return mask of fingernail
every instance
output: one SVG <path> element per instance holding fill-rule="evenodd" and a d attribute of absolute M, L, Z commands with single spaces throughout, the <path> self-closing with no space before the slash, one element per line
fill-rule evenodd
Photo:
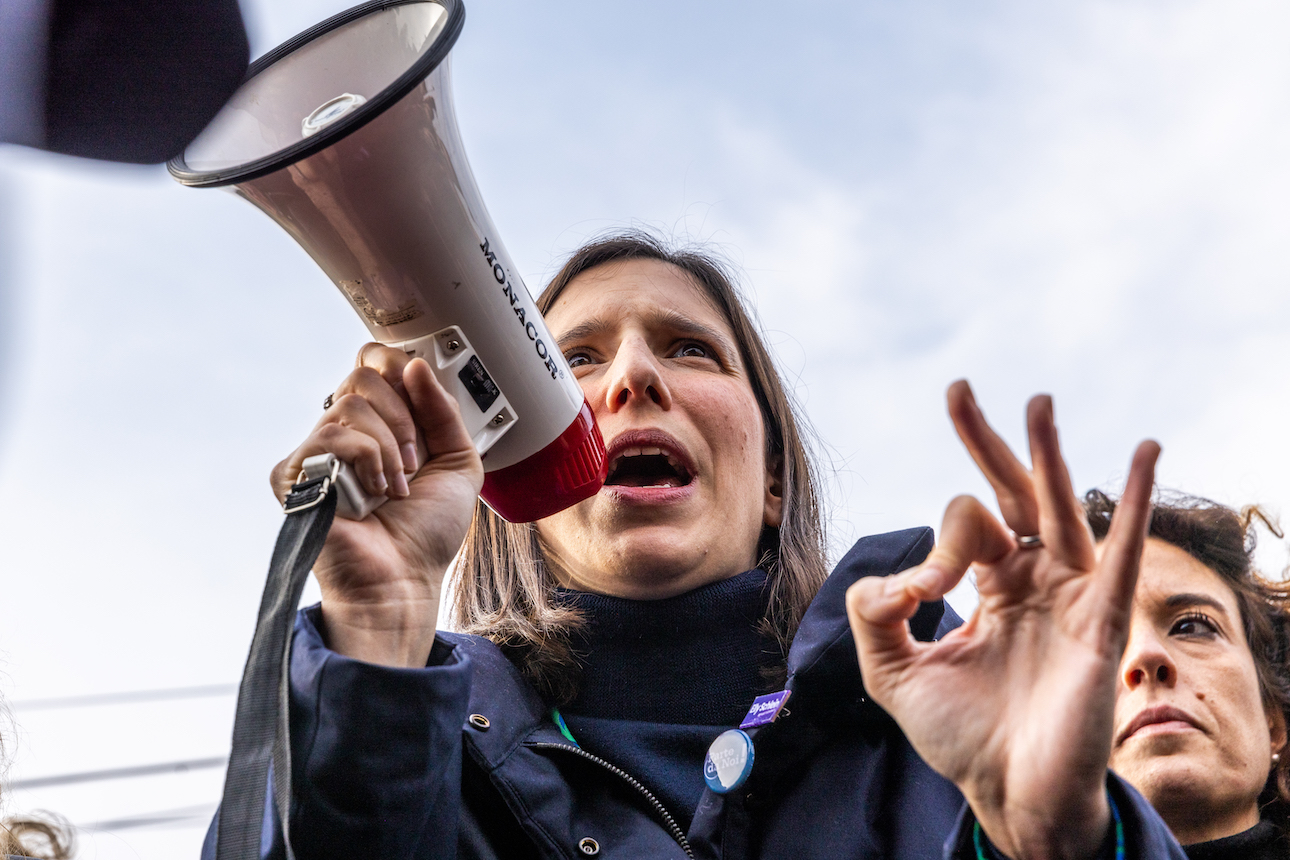
<path fill-rule="evenodd" d="M 385 494 L 388 488 L 388 483 L 386 478 L 383 473 L 378 472 L 375 477 L 371 482 L 375 495 L 381 495 Z"/>
<path fill-rule="evenodd" d="M 400 449 L 404 466 L 404 472 L 415 473 L 418 467 L 416 445 L 410 441 L 402 445 Z"/>
<path fill-rule="evenodd" d="M 410 492 L 407 479 L 402 472 L 395 472 L 393 491 L 395 496 L 404 497 L 408 496 Z"/>

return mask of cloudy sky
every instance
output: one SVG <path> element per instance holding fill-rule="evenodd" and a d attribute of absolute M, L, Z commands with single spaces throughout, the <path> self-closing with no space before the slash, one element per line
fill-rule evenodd
<path fill-rule="evenodd" d="M 1290 345 L 1290 9 L 1278 2 L 824 2 L 532 3 L 468 0 L 467 25 L 452 57 L 457 111 L 476 177 L 500 232 L 534 292 L 579 242 L 605 228 L 635 225 L 715 246 L 739 266 L 785 370 L 816 429 L 828 468 L 833 543 L 839 551 L 860 534 L 935 523 L 953 494 L 986 491 L 951 432 L 942 404 L 946 384 L 965 375 L 1006 437 L 1021 444 L 1023 403 L 1032 392 L 1051 391 L 1077 487 L 1118 486 L 1135 441 L 1149 435 L 1163 442 L 1162 483 L 1237 504 L 1258 501 L 1290 516 L 1290 385 L 1286 355 Z M 239 677 L 279 516 L 266 474 L 309 430 L 325 395 L 346 372 L 365 331 L 334 288 L 281 230 L 232 194 L 181 188 L 159 168 L 108 167 L 6 147 L 0 148 L 0 546 L 5 597 L 0 625 L 0 693 L 12 703 L 10 780 L 223 756 L 227 749 L 233 699 L 220 691 Z M 86 858 L 194 857 L 222 778 L 217 768 L 12 791 L 9 808 L 54 807 L 82 825 Z M 256 55 L 346 6 L 329 0 L 244 1 Z M 195 698 L 53 708 L 46 699 L 213 686 Z M 1269 544 L 1263 558 L 1279 570 L 1286 552 Z M 974 603 L 969 585 L 953 601 L 966 612 Z"/>

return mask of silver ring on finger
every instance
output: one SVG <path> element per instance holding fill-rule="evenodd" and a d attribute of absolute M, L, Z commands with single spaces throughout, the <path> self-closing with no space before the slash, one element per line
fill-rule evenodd
<path fill-rule="evenodd" d="M 335 401 L 334 392 L 328 394 L 323 402 L 323 410 L 325 411 L 331 408 Z"/>
<path fill-rule="evenodd" d="M 1014 535 L 1019 549 L 1025 550 L 1042 548 L 1044 544 L 1041 536 L 1037 534 L 1033 535 Z"/>

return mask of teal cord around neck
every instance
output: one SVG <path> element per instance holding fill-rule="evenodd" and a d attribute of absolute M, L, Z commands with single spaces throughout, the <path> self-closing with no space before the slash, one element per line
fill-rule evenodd
<path fill-rule="evenodd" d="M 1125 860 L 1125 842 L 1123 822 L 1114 798 L 1108 793 L 1108 800 L 1114 823 L 1115 835 L 1115 845 L 1114 860 Z M 977 860 L 991 860 L 998 857 L 998 853 L 992 850 L 987 853 L 982 837 L 982 829 L 980 823 L 976 820 L 973 827 L 973 841 Z"/>
<path fill-rule="evenodd" d="M 580 748 L 580 746 L 569 729 L 563 717 L 557 708 L 553 707 L 550 712 L 553 720 L 563 736 L 576 747 Z"/>

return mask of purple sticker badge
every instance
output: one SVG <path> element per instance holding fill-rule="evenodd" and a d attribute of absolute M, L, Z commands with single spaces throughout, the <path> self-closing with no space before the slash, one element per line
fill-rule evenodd
<path fill-rule="evenodd" d="M 744 729 L 761 726 L 773 722 L 779 714 L 790 695 L 791 691 L 785 690 L 779 692 L 757 697 L 738 728 Z"/>

